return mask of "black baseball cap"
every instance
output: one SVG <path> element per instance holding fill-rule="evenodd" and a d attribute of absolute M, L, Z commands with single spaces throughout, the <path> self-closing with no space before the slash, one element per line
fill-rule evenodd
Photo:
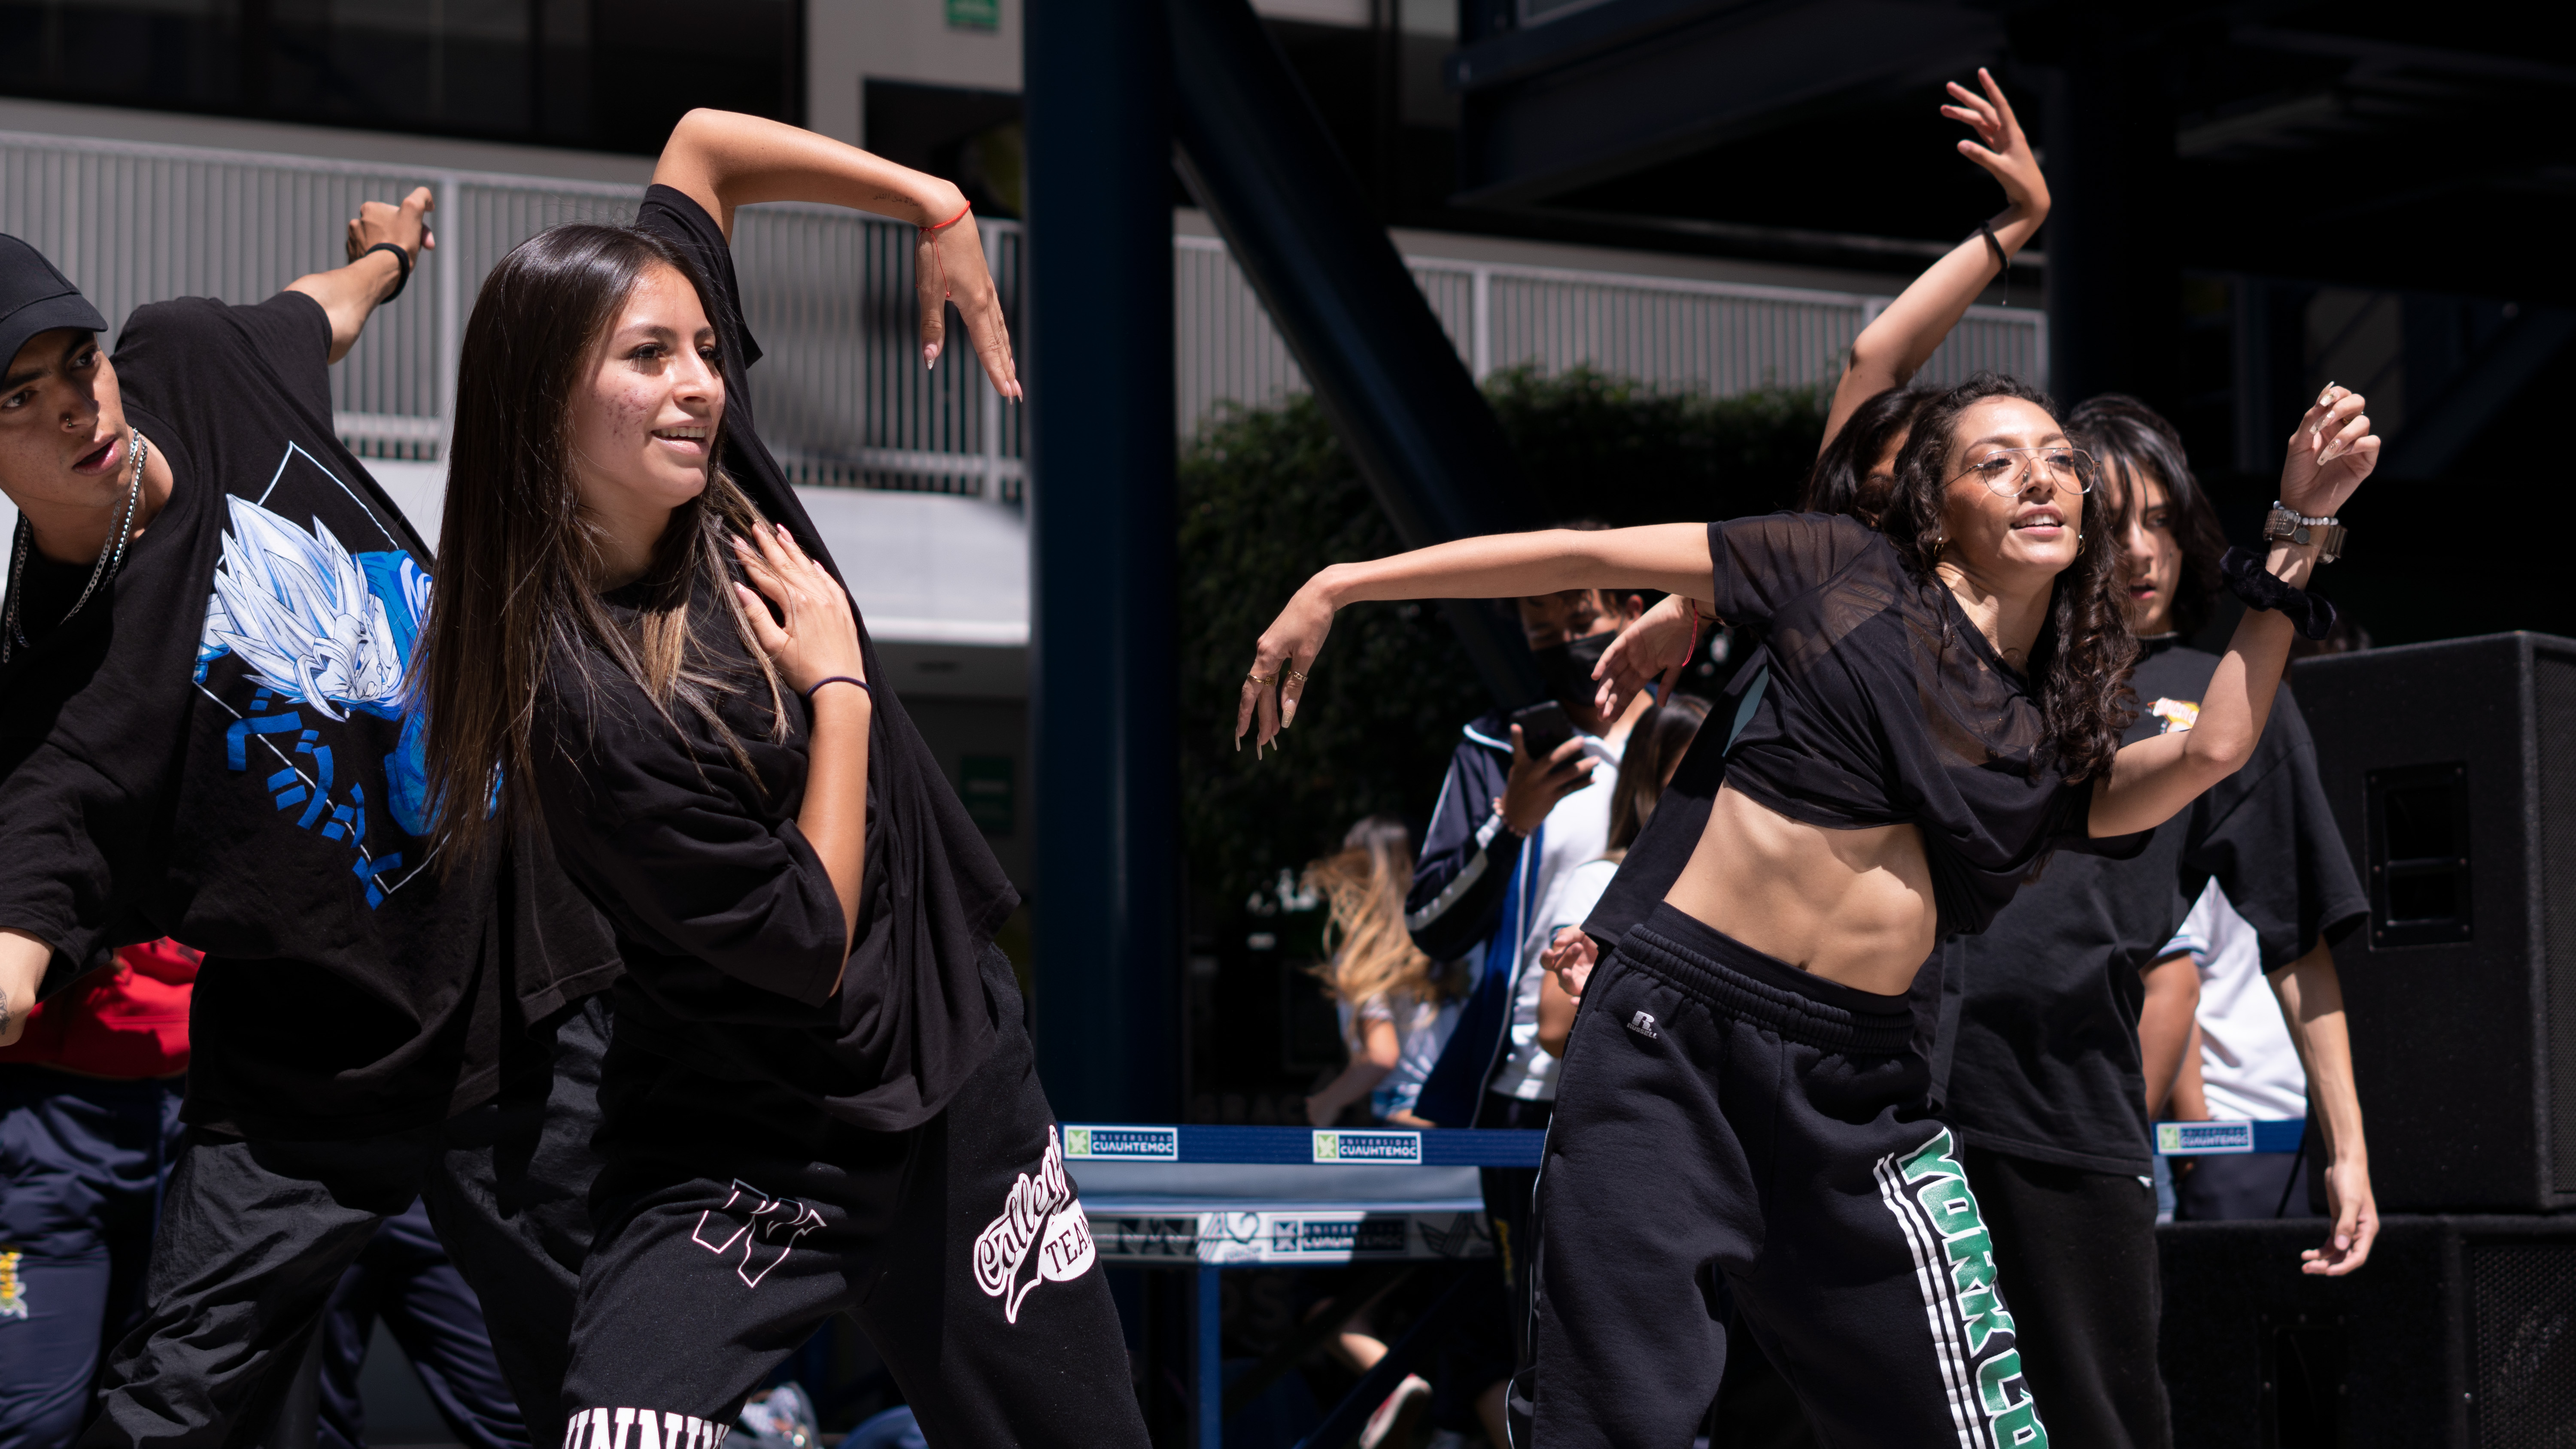
<path fill-rule="evenodd" d="M 69 280 L 37 250 L 19 238 L 0 233 L 0 368 L 5 368 L 29 339 L 45 331 L 69 327 L 103 333 L 108 323 Z"/>

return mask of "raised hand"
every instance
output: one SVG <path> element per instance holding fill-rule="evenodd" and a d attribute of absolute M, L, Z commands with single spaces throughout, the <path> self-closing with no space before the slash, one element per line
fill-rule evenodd
<path fill-rule="evenodd" d="M 1533 834 L 1562 799 L 1588 786 L 1599 761 L 1586 755 L 1581 739 L 1567 739 L 1545 758 L 1529 755 L 1521 725 L 1510 726 L 1513 761 L 1507 773 L 1505 791 L 1494 803 L 1509 828 L 1523 837 Z"/>
<path fill-rule="evenodd" d="M 2046 215 L 2050 205 L 2049 190 L 2037 160 L 2006 97 L 1987 69 L 1981 67 L 1977 75 L 1984 92 L 1982 96 L 1953 81 L 1946 88 L 1955 102 L 1941 107 L 1941 114 L 1971 126 L 1978 139 L 1957 142 L 1960 154 L 1990 172 L 2003 188 L 2010 203 L 2035 217 Z"/>
<path fill-rule="evenodd" d="M 1603 720 L 1617 720 L 1626 706 L 1647 683 L 1688 663 L 1698 640 L 1690 600 L 1670 594 L 1618 634 L 1606 648 L 1592 675 L 1599 682 L 1594 705 Z"/>
<path fill-rule="evenodd" d="M 378 201 L 362 202 L 359 215 L 347 221 L 343 247 L 347 261 L 355 263 L 377 244 L 389 242 L 402 246 L 415 265 L 422 251 L 436 247 L 434 236 L 427 226 L 427 214 L 435 208 L 434 194 L 427 186 L 417 186 L 399 205 Z"/>
<path fill-rule="evenodd" d="M 2364 397 L 2331 382 L 2301 419 L 2289 440 L 2279 493 L 2282 504 L 2310 517 L 2333 516 L 2376 467 L 2382 442 L 2372 431 Z"/>
<path fill-rule="evenodd" d="M 823 679 L 842 677 L 865 680 L 865 666 L 847 591 L 820 565 L 807 556 L 785 527 L 773 524 L 756 530 L 757 547 L 737 536 L 733 541 L 736 556 L 759 593 L 738 583 L 733 586 L 759 646 L 798 693 L 810 692 Z"/>
<path fill-rule="evenodd" d="M 1329 632 L 1334 611 L 1312 581 L 1297 593 L 1256 643 L 1256 658 L 1242 688 L 1235 733 L 1237 749 L 1246 731 L 1256 729 L 1256 755 L 1293 721 L 1308 674 Z"/>
<path fill-rule="evenodd" d="M 944 347 L 947 302 L 956 304 L 977 355 L 993 386 L 1005 398 L 1017 401 L 1023 397 L 1005 319 L 973 215 L 969 211 L 948 222 L 917 228 L 916 277 L 920 307 L 920 333 L 926 369 L 933 369 Z"/>

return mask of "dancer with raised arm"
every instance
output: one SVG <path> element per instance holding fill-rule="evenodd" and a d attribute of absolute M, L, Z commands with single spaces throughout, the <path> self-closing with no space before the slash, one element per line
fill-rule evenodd
<path fill-rule="evenodd" d="M 2342 537 L 2331 516 L 2374 466 L 2379 450 L 2358 396 L 2333 388 L 2307 412 L 2290 444 L 2268 551 L 2230 554 L 2229 582 L 2252 606 L 2206 690 L 2196 729 L 2119 747 L 2133 645 L 2115 597 L 2117 556 L 2091 467 L 2041 395 L 2012 379 L 1980 375 L 1924 407 L 1903 450 L 1881 532 L 1847 518 L 1781 514 L 1711 524 L 1472 538 L 1316 574 L 1259 640 L 1237 719 L 1262 744 L 1290 724 L 1339 606 L 1356 600 L 1512 596 L 1580 586 L 1661 588 L 1763 631 L 1766 681 L 1723 757 L 1724 774 L 1696 833 L 1649 832 L 1612 885 L 1650 892 L 1658 903 L 1600 964 L 1566 962 L 1567 985 L 1589 999 L 1575 1026 L 1543 1177 L 1537 1371 L 1528 1401 L 1547 1447 L 1684 1443 L 1712 1398 L 1723 1361 L 1722 1301 L 1732 1297 L 1833 1442 L 2033 1444 L 2045 1435 L 2024 1383 L 1988 1240 L 1949 1133 L 1921 1113 L 1926 1075 L 1904 993 L 1941 938 L 1979 931 L 2053 850 L 2120 853 L 2247 760 L 2263 727 L 2294 627 L 2322 630 L 2331 612 L 2302 587 Z M 1672 660 L 1606 660 L 1614 702 Z"/>
<path fill-rule="evenodd" d="M 635 227 L 561 226 L 521 244 L 489 276 L 465 332 L 443 545 L 448 574 L 422 659 L 442 846 L 471 861 L 515 820 L 538 821 L 614 929 L 626 972 L 613 993 L 617 1032 L 602 1072 L 598 1242 L 584 1268 L 564 1400 L 576 1449 L 717 1438 L 764 1375 L 836 1313 L 862 1322 L 933 1443 L 1143 1446 L 1123 1335 L 1056 1137 L 1009 964 L 991 940 L 1019 899 L 896 698 L 819 537 L 754 429 L 745 369 L 759 354 L 743 321 L 729 241 L 736 206 L 791 198 L 858 206 L 913 222 L 925 287 L 924 365 L 937 361 L 942 304 L 958 300 L 991 383 L 1016 396 L 1008 343 L 971 219 L 952 185 L 772 121 L 695 111 L 672 134 Z"/>

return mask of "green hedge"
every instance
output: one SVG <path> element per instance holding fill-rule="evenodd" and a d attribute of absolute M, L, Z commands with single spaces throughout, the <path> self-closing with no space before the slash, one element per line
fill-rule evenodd
<path fill-rule="evenodd" d="M 1288 870 L 1332 848 L 1351 821 L 1380 810 L 1425 819 L 1462 724 L 1491 704 L 1435 606 L 1372 603 L 1344 611 L 1281 750 L 1260 763 L 1231 747 L 1234 714 L 1255 639 L 1298 586 L 1325 563 L 1383 556 L 1399 545 L 1313 399 L 1300 396 L 1272 409 L 1226 408 L 1210 417 L 1181 457 L 1178 477 L 1182 807 L 1194 921 L 1212 927 Z M 1514 370 L 1489 382 L 1488 394 L 1550 518 L 1592 517 L 1618 525 L 1733 517 L 1787 507 L 1814 454 L 1823 416 L 1815 390 L 1767 390 L 1724 400 L 1664 393 L 1587 370 L 1550 377 Z"/>

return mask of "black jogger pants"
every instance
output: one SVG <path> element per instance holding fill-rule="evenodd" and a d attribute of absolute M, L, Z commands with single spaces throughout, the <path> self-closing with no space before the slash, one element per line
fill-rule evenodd
<path fill-rule="evenodd" d="M 1928 1067 L 1909 1044 L 1913 1023 L 1905 996 L 1875 996 L 1817 979 L 1662 905 L 1594 971 L 1569 1047 L 1541 1178 L 1534 1408 L 1536 1449 L 1686 1449 L 1720 1386 L 1729 1295 L 1829 1445 L 2034 1449 L 2047 1439 L 2021 1373 L 2012 1319 L 1998 1290 L 1992 1245 L 1948 1130 L 1922 1113 Z"/>
<path fill-rule="evenodd" d="M 594 1087 L 609 1021 L 603 1003 L 575 1009 L 554 1032 L 552 1076 L 536 1071 L 504 1089 L 501 1098 L 439 1124 L 357 1141 L 282 1142 L 195 1131 L 171 1176 L 146 1281 L 144 1319 L 115 1349 L 102 1385 L 103 1404 L 80 1449 L 217 1449 L 254 1440 L 276 1415 L 344 1272 L 374 1239 L 378 1225 L 422 1199 L 446 1249 L 483 1304 L 496 1357 L 537 1443 L 551 1445 L 564 1433 L 557 1412 L 582 1253 L 587 1249 Z"/>
<path fill-rule="evenodd" d="M 613 1048 L 603 1084 L 600 1239 L 584 1271 L 565 1399 L 571 1427 L 563 1449 L 715 1449 L 750 1390 L 833 1314 L 851 1312 L 889 1367 L 932 1444 L 1145 1448 L 1147 1437 L 1132 1385 L 1123 1331 L 1062 1154 L 1005 962 L 991 952 L 985 978 L 1007 1009 L 989 1058 L 938 1116 L 906 1132 L 872 1132 L 830 1117 L 810 1100 L 776 1084 L 716 1079 L 635 1048 Z"/>

